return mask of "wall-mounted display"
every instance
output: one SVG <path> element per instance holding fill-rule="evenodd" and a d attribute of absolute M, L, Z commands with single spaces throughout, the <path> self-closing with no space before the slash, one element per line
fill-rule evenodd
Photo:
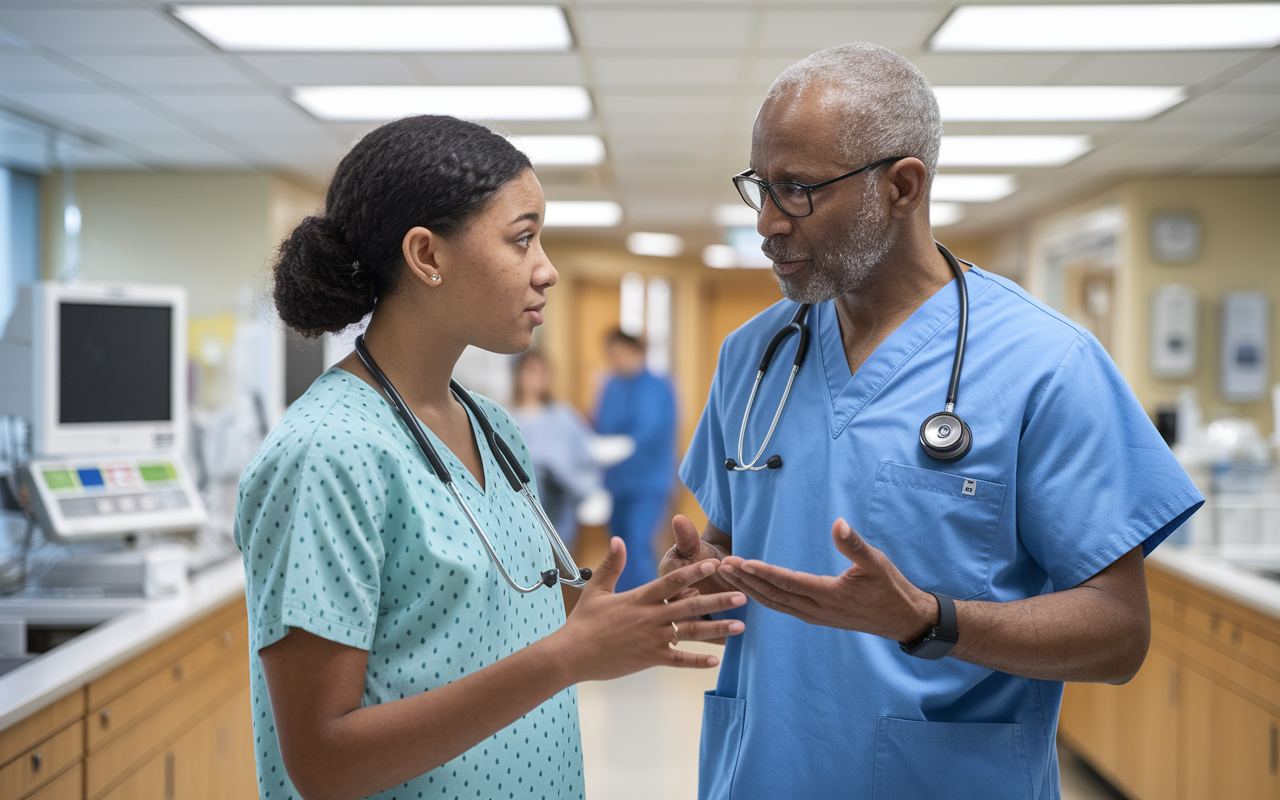
<path fill-rule="evenodd" d="M 1220 389 L 1224 400 L 1236 402 L 1266 400 L 1268 387 L 1269 337 L 1269 309 L 1266 295 L 1256 292 L 1234 292 L 1223 295 L 1221 313 L 1222 324 L 1220 360 Z"/>
<path fill-rule="evenodd" d="M 1191 376 L 1195 372 L 1197 356 L 1198 297 L 1195 291 L 1189 287 L 1176 284 L 1165 284 L 1154 290 L 1151 297 L 1150 320 L 1150 368 L 1153 375 L 1159 378 L 1183 378 Z"/>

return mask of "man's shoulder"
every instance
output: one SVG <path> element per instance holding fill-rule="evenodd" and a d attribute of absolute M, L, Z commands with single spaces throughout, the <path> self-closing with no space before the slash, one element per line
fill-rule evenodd
<path fill-rule="evenodd" d="M 737 356 L 744 351 L 757 361 L 766 343 L 781 329 L 791 321 L 800 305 L 793 301 L 783 298 L 758 313 L 727 336 L 722 345 L 722 358 L 726 356 Z"/>
<path fill-rule="evenodd" d="M 990 285 L 981 289 L 979 300 L 985 313 L 1000 321 L 1017 324 L 1023 335 L 1035 334 L 1068 342 L 1073 341 L 1089 331 L 1077 323 L 1032 295 L 1024 288 L 1010 279 L 975 267 L 968 274 L 969 282 L 982 281 Z M 970 295 L 976 294 L 971 284 Z"/>

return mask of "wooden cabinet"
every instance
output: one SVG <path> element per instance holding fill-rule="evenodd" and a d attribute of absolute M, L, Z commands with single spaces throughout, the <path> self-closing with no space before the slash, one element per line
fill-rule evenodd
<path fill-rule="evenodd" d="M 11 800 L 236 800 L 256 796 L 249 690 L 247 624 L 243 600 L 235 601 L 101 678 L 0 734 L 0 799 Z"/>
<path fill-rule="evenodd" d="M 1060 739 L 1133 800 L 1265 800 L 1280 800 L 1280 621 L 1234 603 L 1148 564 L 1147 572 L 1152 608 L 1152 647 L 1139 674 L 1127 685 L 1067 684 L 1059 726 Z"/>

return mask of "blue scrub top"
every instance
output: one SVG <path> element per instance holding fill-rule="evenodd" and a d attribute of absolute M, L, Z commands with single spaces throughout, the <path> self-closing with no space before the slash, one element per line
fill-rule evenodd
<path fill-rule="evenodd" d="M 651 495 L 665 495 L 674 483 L 676 406 L 672 387 L 666 379 L 653 374 L 646 369 L 633 376 L 614 376 L 609 379 L 602 393 L 597 411 L 596 430 L 603 435 L 623 434 L 633 437 L 637 448 L 631 456 L 605 471 L 604 485 L 614 496 Z"/>
<path fill-rule="evenodd" d="M 917 435 L 922 421 L 944 405 L 954 352 L 959 304 L 954 280 L 931 297 L 850 376 L 832 301 L 810 309 L 811 349 L 766 455 L 780 454 L 783 468 L 751 473 L 726 471 L 724 460 L 734 456 L 743 413 L 765 343 L 794 315 L 795 303 L 780 301 L 725 339 L 707 405 L 679 474 L 716 527 L 733 536 L 733 554 L 815 574 L 838 575 L 850 566 L 831 541 L 831 523 L 841 516 L 917 586 L 963 599 L 1011 601 L 1074 587 L 1140 544 L 1147 554 L 1204 503 L 1096 338 L 1010 282 L 975 268 L 966 273 L 971 306 L 967 348 L 956 411 L 973 429 L 973 450 L 956 462 L 934 461 L 923 452 Z M 896 642 L 862 633 L 813 626 L 750 601 L 742 610 L 747 630 L 727 643 L 717 689 L 705 698 L 699 797 L 708 798 L 1058 798 L 1060 791 L 1054 741 L 1063 683 L 1022 678 L 949 658 L 931 662 L 904 655 Z M 744 446 L 749 458 L 760 445 L 783 389 L 798 336 L 782 345 L 761 387 Z"/>

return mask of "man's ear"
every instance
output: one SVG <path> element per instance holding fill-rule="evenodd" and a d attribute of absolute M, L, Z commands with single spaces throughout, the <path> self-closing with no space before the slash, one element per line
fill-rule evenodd
<path fill-rule="evenodd" d="M 889 186 L 889 211 L 893 218 L 902 219 L 911 216 L 926 199 L 928 184 L 928 172 L 922 161 L 913 157 L 900 160 L 890 165 L 884 176 Z"/>
<path fill-rule="evenodd" d="M 441 285 L 443 279 L 440 269 L 440 250 L 443 243 L 439 235 L 424 227 L 418 226 L 409 230 L 402 241 L 402 253 L 409 272 L 427 286 L 434 287 Z"/>

